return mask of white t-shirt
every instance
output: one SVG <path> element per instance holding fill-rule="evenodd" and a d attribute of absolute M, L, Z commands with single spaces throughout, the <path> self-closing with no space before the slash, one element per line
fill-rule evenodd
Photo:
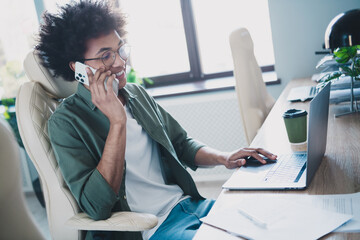
<path fill-rule="evenodd" d="M 184 198 L 182 189 L 177 185 L 166 185 L 163 178 L 160 163 L 160 156 L 158 143 L 153 140 L 137 122 L 133 117 L 128 107 L 125 106 L 127 116 L 126 133 L 126 148 L 125 152 L 126 168 L 126 176 L 125 181 L 127 200 L 130 208 L 132 212 L 150 213 L 156 215 L 158 218 L 158 224 L 155 228 L 143 232 L 143 238 L 148 240 L 166 218 L 175 205 Z"/>

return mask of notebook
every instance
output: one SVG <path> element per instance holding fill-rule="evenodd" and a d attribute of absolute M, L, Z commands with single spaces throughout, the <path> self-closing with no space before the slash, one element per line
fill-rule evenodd
<path fill-rule="evenodd" d="M 313 99 L 317 93 L 318 90 L 317 90 L 316 86 L 304 86 L 302 87 L 296 87 L 291 89 L 287 98 L 287 100 L 292 102 L 301 101 L 305 101 Z"/>
<path fill-rule="evenodd" d="M 326 148 L 328 117 L 329 106 L 330 84 L 327 84 L 313 99 L 310 103 L 308 131 L 307 152 L 299 152 L 288 154 L 279 155 L 277 163 L 270 163 L 265 165 L 242 167 L 235 172 L 223 186 L 224 189 L 233 190 L 275 190 L 304 189 L 309 185 L 315 174 L 323 158 Z"/>

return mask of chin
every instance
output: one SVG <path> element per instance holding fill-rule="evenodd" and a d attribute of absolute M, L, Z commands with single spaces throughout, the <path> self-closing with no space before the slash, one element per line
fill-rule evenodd
<path fill-rule="evenodd" d="M 119 83 L 119 90 L 123 88 L 123 86 L 124 88 L 127 83 L 127 79 L 125 78 L 121 78 L 123 79 L 118 79 Z"/>

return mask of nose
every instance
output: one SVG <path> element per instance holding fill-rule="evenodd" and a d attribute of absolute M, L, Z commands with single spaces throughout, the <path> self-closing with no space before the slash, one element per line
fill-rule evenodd
<path fill-rule="evenodd" d="M 117 54 L 116 52 L 115 56 L 115 60 L 112 66 L 114 68 L 118 67 L 122 67 L 123 69 L 124 65 L 125 67 L 126 61 L 121 58 L 118 52 Z"/>

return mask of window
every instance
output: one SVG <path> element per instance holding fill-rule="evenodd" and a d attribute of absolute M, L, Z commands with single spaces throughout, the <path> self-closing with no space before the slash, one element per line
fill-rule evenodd
<path fill-rule="evenodd" d="M 65 4 L 70 2 L 70 0 L 43 0 L 41 1 L 37 1 L 39 5 L 43 6 L 44 9 L 41 10 L 47 9 L 45 10 L 52 13 L 57 11 L 58 6 L 61 6 Z"/>
<path fill-rule="evenodd" d="M 34 46 L 34 35 L 38 29 L 38 24 L 34 1 L 10 0 L 2 0 L 0 3 L 0 33 L 1 31 L 0 40 L 0 99 L 5 98 L 12 98 L 16 96 L 18 88 L 23 82 L 27 81 L 23 68 L 23 60 L 30 48 Z"/>
<path fill-rule="evenodd" d="M 152 78 L 155 82 L 154 86 L 158 86 L 184 82 L 189 82 L 227 76 L 232 76 L 233 65 L 228 38 L 230 33 L 237 28 L 246 27 L 252 36 L 259 65 L 268 71 L 274 70 L 274 57 L 269 12 L 267 0 L 250 1 L 246 0 L 226 0 L 222 1 L 210 0 L 156 0 L 152 1 L 142 0 L 119 0 L 120 7 L 128 16 L 128 40 L 132 47 L 131 64 L 135 70 L 143 76 Z"/>
<path fill-rule="evenodd" d="M 152 78 L 155 82 L 153 86 L 157 86 L 196 81 L 232 75 L 232 60 L 228 43 L 228 37 L 231 31 L 242 26 L 248 28 L 253 38 L 255 49 L 255 54 L 261 66 L 271 66 L 263 69 L 273 70 L 274 61 L 268 4 L 268 0 L 227 0 L 221 1 L 207 0 L 111 0 L 114 4 L 119 6 L 128 16 L 128 41 L 132 47 L 131 64 L 141 76 Z M 57 5 L 63 5 L 71 0 L 37 0 L 33 1 L 11 0 L 3 0 L 0 4 L 0 31 L 5 34 L 0 35 L 0 99 L 15 97 L 19 87 L 26 79 L 22 66 L 24 58 L 29 49 L 33 47 L 35 43 L 34 37 L 38 30 L 39 18 L 45 9 L 51 12 L 55 10 Z"/>
<path fill-rule="evenodd" d="M 128 41 L 132 47 L 131 58 L 131 64 L 134 65 L 136 70 L 145 76 L 156 76 L 167 75 L 176 73 L 189 72 L 190 68 L 187 53 L 187 48 L 183 23 L 182 18 L 180 1 L 176 0 L 166 0 L 138 1 L 131 0 L 127 1 L 122 1 L 120 6 L 128 16 Z"/>
<path fill-rule="evenodd" d="M 231 71 L 233 68 L 231 53 L 229 45 L 229 36 L 232 31 L 241 27 L 246 27 L 249 31 L 253 39 L 255 48 L 254 48 L 257 59 L 260 66 L 274 65 L 274 57 L 270 26 L 270 20 L 268 6 L 268 0 L 247 1 L 241 0 L 226 0 L 222 1 L 212 0 L 194 0 L 192 2 L 197 32 L 199 49 L 202 69 L 205 74 L 220 72 Z"/>
<path fill-rule="evenodd" d="M 48 11 L 54 11 L 57 4 L 62 5 L 70 0 L 37 0 L 33 1 L 13 0 L 2 0 L 0 3 L 0 32 L 2 33 L 0 36 L 0 99 L 7 98 L 11 98 L 15 97 L 21 84 L 27 81 L 23 67 L 23 62 L 27 53 L 35 44 L 36 34 L 38 33 L 39 23 L 39 17 L 44 10 L 44 6 Z"/>

